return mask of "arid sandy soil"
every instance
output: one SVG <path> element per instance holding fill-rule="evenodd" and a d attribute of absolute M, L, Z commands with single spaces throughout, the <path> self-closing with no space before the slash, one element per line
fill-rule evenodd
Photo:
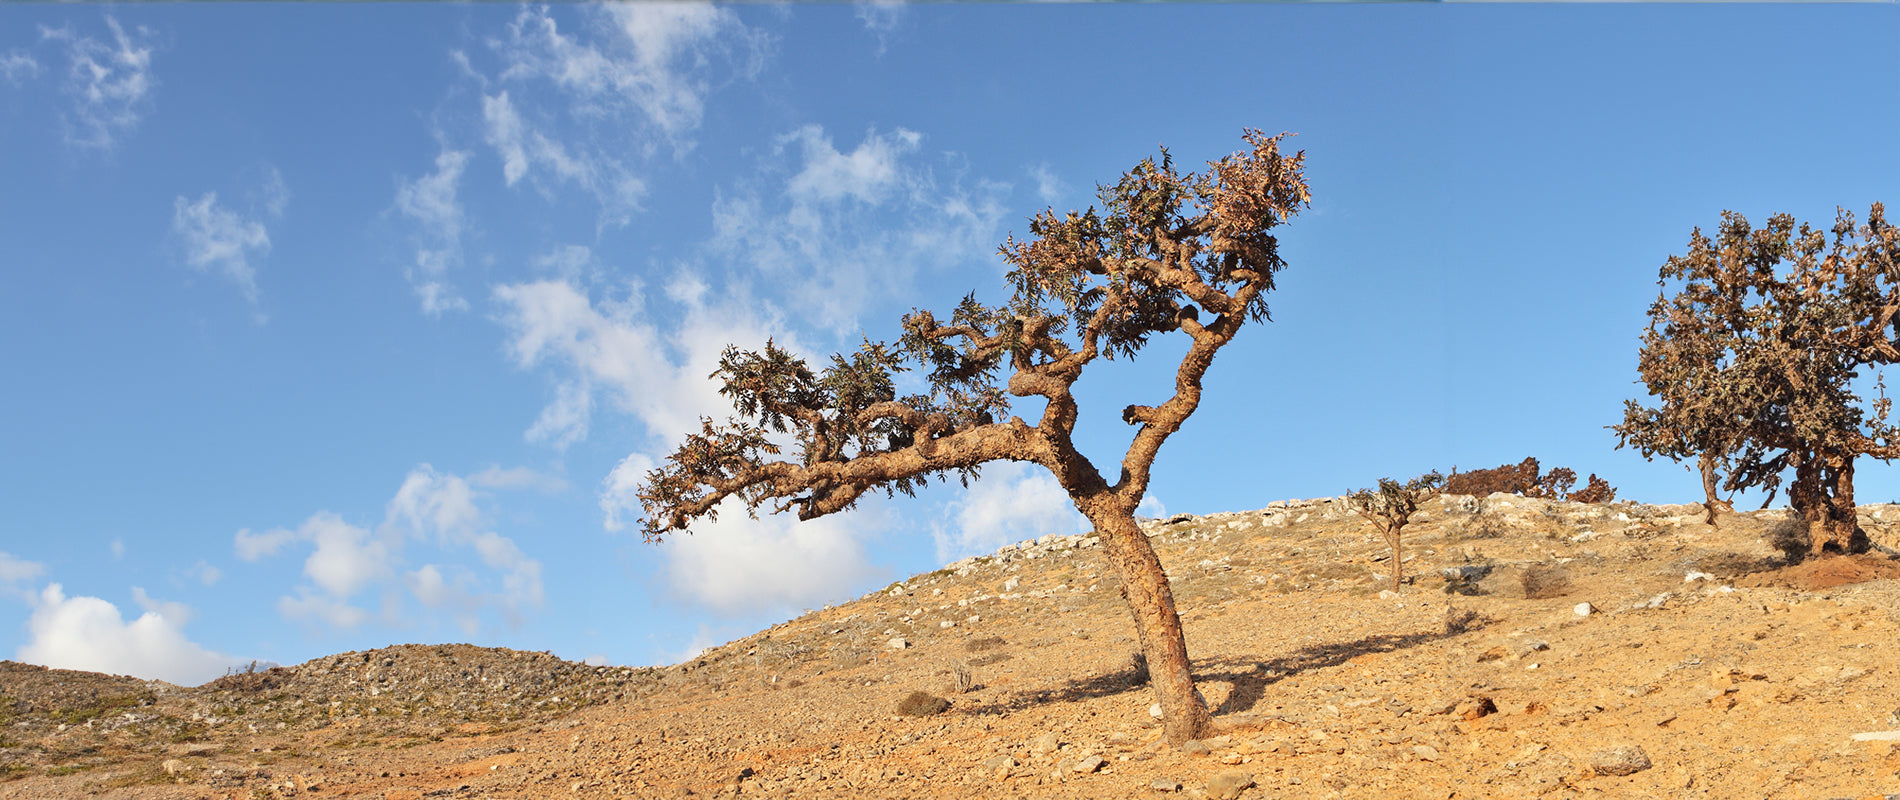
<path fill-rule="evenodd" d="M 1900 793 L 1900 566 L 1885 554 L 1792 563 L 1782 550 L 1796 533 L 1784 511 L 1725 516 L 1710 528 L 1696 506 L 1578 505 L 1499 495 L 1438 498 L 1406 533 L 1404 589 L 1389 594 L 1390 553 L 1368 524 L 1326 500 L 1149 525 L 1174 581 L 1202 688 L 1225 732 L 1184 749 L 1165 747 L 1131 662 L 1134 632 L 1092 539 L 1054 536 L 907 581 L 709 651 L 691 663 L 658 669 L 592 668 L 534 654 L 456 646 L 409 646 L 346 654 L 194 689 L 8 664 L 0 668 L 0 798 L 455 798 L 751 796 L 833 798 L 1095 798 L 1165 796 L 1277 798 L 1870 798 Z M 1861 509 L 1875 541 L 1895 546 L 1900 507 Z M 899 715 L 900 701 L 920 690 L 950 701 L 940 714 Z"/>

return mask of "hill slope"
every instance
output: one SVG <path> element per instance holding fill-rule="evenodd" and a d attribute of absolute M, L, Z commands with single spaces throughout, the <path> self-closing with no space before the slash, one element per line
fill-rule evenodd
<path fill-rule="evenodd" d="M 1221 794 L 1250 781 L 1245 797 L 1731 797 L 1854 798 L 1900 793 L 1900 736 L 1857 741 L 1853 735 L 1900 728 L 1900 563 L 1884 555 L 1790 564 L 1776 543 L 1795 544 L 1786 511 L 1724 516 L 1719 527 L 1702 525 L 1700 506 L 1574 505 L 1500 495 L 1439 498 L 1406 533 L 1407 588 L 1384 594 L 1391 556 L 1371 528 L 1330 499 L 1148 525 L 1176 588 L 1200 682 L 1226 734 L 1183 751 L 1164 747 L 1134 666 L 1132 627 L 1092 537 L 1051 536 L 964 561 L 711 650 L 691 662 L 664 669 L 592 668 L 538 654 L 460 646 L 405 646 L 334 656 L 192 688 L 1 664 L 0 797 L 674 797 L 696 794 L 790 797 L 1111 797 Z M 1900 508 L 1861 509 L 1875 540 L 1900 544 L 1886 529 Z M 948 699 L 948 709 L 903 706 L 916 690 Z"/>

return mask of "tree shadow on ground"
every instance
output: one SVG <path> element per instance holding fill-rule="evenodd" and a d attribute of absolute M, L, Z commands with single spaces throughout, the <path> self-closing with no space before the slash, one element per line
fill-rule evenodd
<path fill-rule="evenodd" d="M 1269 686 L 1298 673 L 1339 665 L 1363 655 L 1392 652 L 1455 637 L 1483 627 L 1489 620 L 1464 620 L 1456 631 L 1440 630 L 1401 634 L 1380 634 L 1346 642 L 1312 645 L 1276 659 L 1229 658 L 1196 660 L 1194 673 L 1196 682 L 1223 681 L 1234 684 L 1234 689 L 1213 713 L 1218 716 L 1249 711 L 1261 700 Z M 1147 687 L 1146 671 L 1132 663 L 1127 668 L 1097 676 L 1071 680 L 1055 688 L 1020 691 L 985 703 L 962 706 L 965 714 L 1004 715 L 1047 704 L 1076 702 L 1116 695 Z"/>

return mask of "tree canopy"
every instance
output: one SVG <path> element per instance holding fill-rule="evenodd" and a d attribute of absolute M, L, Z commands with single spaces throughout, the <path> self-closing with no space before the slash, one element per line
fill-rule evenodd
<path fill-rule="evenodd" d="M 1698 459 L 1714 517 L 1718 472 L 1722 490 L 1735 491 L 1757 487 L 1776 492 L 1790 469 L 1789 502 L 1808 524 L 1812 551 L 1865 549 L 1854 515 L 1853 460 L 1863 454 L 1887 460 L 1900 453 L 1897 429 L 1887 421 L 1891 405 L 1876 374 L 1877 397 L 1864 409 L 1853 384 L 1862 369 L 1900 361 L 1900 256 L 1900 237 L 1877 202 L 1861 225 L 1850 211 L 1840 210 L 1831 229 L 1818 229 L 1782 213 L 1754 229 L 1742 215 L 1726 211 L 1713 239 L 1695 229 L 1685 255 L 1671 256 L 1659 272 L 1664 292 L 1651 307 L 1639 359 L 1639 374 L 1658 406 L 1627 401 L 1623 423 L 1613 427 L 1621 445 L 1635 446 L 1646 458 Z"/>
<path fill-rule="evenodd" d="M 1026 461 L 1046 467 L 1100 534 L 1134 618 L 1172 741 L 1204 734 L 1210 717 L 1193 685 L 1171 591 L 1151 547 L 1133 519 L 1160 447 L 1199 406 L 1202 378 L 1217 352 L 1248 322 L 1269 319 L 1266 296 L 1283 264 L 1273 230 L 1310 202 L 1302 154 L 1282 155 L 1279 137 L 1247 129 L 1244 150 L 1214 161 L 1202 172 L 1179 173 L 1165 147 L 1098 191 L 1102 208 L 1062 214 L 1046 209 L 1029 220 L 1029 240 L 1010 237 L 999 247 L 1013 292 L 1007 302 L 991 307 L 967 295 L 945 319 L 923 309 L 905 315 L 895 342 L 865 340 L 855 353 L 834 355 L 821 370 L 769 340 L 761 351 L 726 350 L 713 376 L 738 414 L 721 424 L 709 419 L 645 479 L 639 492 L 646 538 L 654 541 L 713 515 L 728 498 L 809 519 L 849 509 L 868 491 L 911 494 L 930 477 L 970 479 L 986 461 Z M 1170 392 L 1159 404 L 1125 406 L 1119 417 L 1136 429 L 1113 482 L 1082 455 L 1071 438 L 1080 412 L 1072 388 L 1096 359 L 1135 358 L 1159 335 L 1177 333 L 1189 339 Z M 1034 424 L 1011 414 L 1013 398 L 1041 398 L 1044 407 Z M 929 391 L 898 397 L 896 374 L 915 370 Z"/>

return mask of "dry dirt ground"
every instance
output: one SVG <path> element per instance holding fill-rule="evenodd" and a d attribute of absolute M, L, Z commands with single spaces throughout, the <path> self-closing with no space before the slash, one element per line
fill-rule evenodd
<path fill-rule="evenodd" d="M 1885 554 L 1794 563 L 1782 548 L 1799 545 L 1785 510 L 1725 516 L 1715 528 L 1702 524 L 1700 506 L 1578 505 L 1499 495 L 1440 498 L 1405 533 L 1403 590 L 1388 592 L 1392 558 L 1371 527 L 1328 498 L 1147 526 L 1173 577 L 1198 675 L 1223 734 L 1180 750 L 1165 746 L 1131 661 L 1133 630 L 1093 538 L 1053 536 L 961 562 L 711 650 L 690 663 L 657 669 L 595 668 L 516 651 L 413 645 L 329 657 L 192 688 L 0 663 L 0 798 L 637 798 L 693 795 L 834 798 L 1100 798 L 1160 796 L 1278 798 L 1867 798 L 1900 794 L 1900 564 Z M 1900 507 L 1865 506 L 1862 520 L 1878 544 L 1899 546 Z M 949 702 L 902 704 L 917 690 Z"/>

